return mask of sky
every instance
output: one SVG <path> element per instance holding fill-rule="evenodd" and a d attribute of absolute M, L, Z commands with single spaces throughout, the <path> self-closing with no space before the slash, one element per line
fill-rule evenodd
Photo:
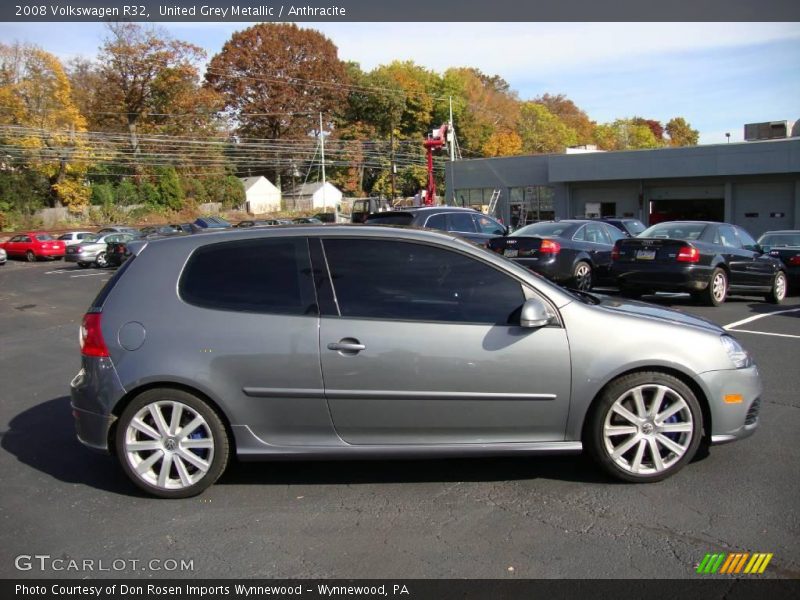
<path fill-rule="evenodd" d="M 357 61 L 365 71 L 394 60 L 409 60 L 438 72 L 453 66 L 475 67 L 486 73 L 503 77 L 524 101 L 543 94 L 565 94 L 598 123 L 636 116 L 660 120 L 665 124 L 671 117 L 682 116 L 700 133 L 700 144 L 725 143 L 729 132 L 731 142 L 742 141 L 744 123 L 767 121 L 800 120 L 800 23 L 298 23 L 303 27 L 318 29 L 338 46 L 340 59 Z M 0 42 L 31 42 L 66 60 L 76 56 L 93 57 L 106 33 L 103 25 L 96 23 L 1 23 Z M 160 23 L 175 38 L 195 43 L 214 56 L 233 32 L 247 27 L 249 23 L 184 23 Z"/>

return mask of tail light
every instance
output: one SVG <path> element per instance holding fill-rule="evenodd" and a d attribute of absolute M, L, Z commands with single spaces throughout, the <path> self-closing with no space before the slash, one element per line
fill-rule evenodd
<path fill-rule="evenodd" d="M 546 239 L 541 242 L 541 245 L 538 252 L 541 254 L 559 254 L 561 247 L 559 243 L 553 240 Z"/>
<path fill-rule="evenodd" d="M 614 261 L 619 260 L 620 256 L 620 250 L 619 248 L 616 244 L 612 249 L 611 256 L 611 260 Z"/>
<path fill-rule="evenodd" d="M 110 356 L 102 334 L 101 323 L 101 313 L 88 313 L 84 316 L 80 331 L 80 344 L 82 355 L 90 357 L 108 357 Z"/>
<path fill-rule="evenodd" d="M 83 248 L 81 246 L 78 246 L 74 248 L 76 253 L 81 253 L 83 252 Z"/>
<path fill-rule="evenodd" d="M 789 264 L 793 266 L 800 266 L 800 254 L 797 254 L 789 259 Z"/>
<path fill-rule="evenodd" d="M 700 254 L 697 248 L 690 246 L 682 246 L 679 251 L 677 255 L 677 261 L 680 262 L 695 263 L 699 262 Z"/>

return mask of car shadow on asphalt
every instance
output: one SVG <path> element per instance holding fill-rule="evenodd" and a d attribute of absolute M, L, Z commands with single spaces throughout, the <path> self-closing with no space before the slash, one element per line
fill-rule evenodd
<path fill-rule="evenodd" d="M 69 400 L 66 395 L 37 405 L 14 416 L 9 424 L 9 429 L 0 436 L 0 447 L 17 458 L 20 462 L 60 481 L 67 483 L 84 485 L 109 492 L 131 496 L 143 496 L 128 480 L 113 458 L 90 450 L 82 446 L 76 438 Z"/>
<path fill-rule="evenodd" d="M 452 459 L 330 461 L 275 461 L 267 463 L 233 461 L 218 483 L 224 485 L 363 484 L 463 482 L 490 482 L 544 479 L 585 483 L 608 484 L 617 482 L 607 477 L 583 455 L 559 456 L 541 456 L 519 457 L 491 457 Z"/>
<path fill-rule="evenodd" d="M 274 461 L 232 461 L 217 485 L 286 485 L 457 482 L 490 482 L 540 479 L 604 485 L 623 484 L 608 476 L 585 455 L 538 455 L 534 456 L 506 456 L 448 459 L 400 460 Z M 83 485 L 116 494 L 134 497 L 148 497 L 128 480 L 114 458 L 84 448 L 76 439 L 68 397 L 64 396 L 43 403 L 18 414 L 10 421 L 9 430 L 0 435 L 0 447 L 24 464 L 65 483 Z M 703 459 L 707 454 L 701 446 L 693 462 Z"/>

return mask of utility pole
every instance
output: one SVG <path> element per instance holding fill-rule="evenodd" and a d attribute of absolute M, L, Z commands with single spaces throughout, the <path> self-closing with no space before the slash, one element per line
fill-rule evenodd
<path fill-rule="evenodd" d="M 448 130 L 447 135 L 449 144 L 450 156 L 450 162 L 455 161 L 455 132 L 454 127 L 453 118 L 452 95 L 449 98 L 449 115 Z"/>
<path fill-rule="evenodd" d="M 320 132 L 321 154 L 321 164 L 322 182 L 323 212 L 326 212 L 326 182 L 325 161 L 324 140 L 323 127 L 322 114 L 320 111 L 319 116 Z M 313 207 L 313 196 L 312 198 L 312 209 Z"/>
<path fill-rule="evenodd" d="M 396 172 L 395 153 L 394 130 L 393 123 L 392 125 L 390 137 L 391 149 L 391 198 L 390 202 L 393 206 L 396 193 Z"/>

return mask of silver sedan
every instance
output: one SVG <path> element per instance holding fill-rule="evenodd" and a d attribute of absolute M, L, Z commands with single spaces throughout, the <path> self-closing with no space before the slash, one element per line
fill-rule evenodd
<path fill-rule="evenodd" d="M 94 266 L 100 268 L 104 268 L 108 266 L 107 254 L 107 244 L 113 242 L 127 242 L 135 239 L 135 236 L 127 233 L 107 233 L 109 234 L 92 235 L 84 237 L 80 242 L 71 244 L 66 246 L 65 261 L 70 262 L 75 262 L 81 267 L 86 268 L 90 266 Z"/>

